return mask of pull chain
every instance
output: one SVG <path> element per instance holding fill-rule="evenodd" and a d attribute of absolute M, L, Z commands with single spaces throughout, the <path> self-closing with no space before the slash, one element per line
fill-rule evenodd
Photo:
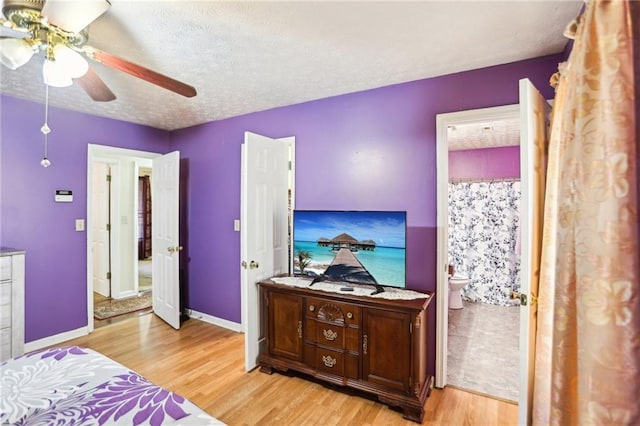
<path fill-rule="evenodd" d="M 48 125 L 48 118 L 49 96 L 49 85 L 45 84 L 46 89 L 45 102 L 45 120 L 43 125 L 40 129 L 44 136 L 44 157 L 40 163 L 42 167 L 47 168 L 52 164 L 48 158 L 48 134 L 52 131 Z"/>

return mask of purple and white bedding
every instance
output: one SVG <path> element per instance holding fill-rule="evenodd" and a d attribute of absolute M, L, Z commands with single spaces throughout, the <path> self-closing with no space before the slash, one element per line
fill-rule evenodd
<path fill-rule="evenodd" d="M 33 425 L 224 425 L 220 421 L 210 416 L 187 399 L 156 385 L 120 364 L 93 350 L 74 346 L 42 350 L 3 362 L 0 366 L 0 424 Z"/>

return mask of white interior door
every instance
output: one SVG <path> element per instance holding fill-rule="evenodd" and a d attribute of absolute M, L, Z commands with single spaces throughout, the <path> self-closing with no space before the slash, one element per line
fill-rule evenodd
<path fill-rule="evenodd" d="M 105 297 L 111 297 L 109 271 L 110 273 L 110 248 L 109 215 L 110 211 L 109 200 L 110 195 L 108 175 L 109 177 L 109 164 L 102 162 L 93 162 L 91 165 L 93 172 L 91 185 L 92 197 L 92 217 L 89 224 L 92 228 L 91 251 L 93 266 L 92 270 L 93 290 Z"/>
<path fill-rule="evenodd" d="M 245 131 L 245 139 L 242 149 L 241 240 L 241 250 L 242 322 L 245 335 L 245 364 L 247 372 L 256 367 L 261 344 L 264 334 L 260 328 L 260 307 L 258 289 L 256 283 L 277 274 L 288 272 L 288 201 L 289 145 L 294 142 L 294 138 L 273 139 Z"/>
<path fill-rule="evenodd" d="M 519 84 L 521 130 L 521 147 L 521 273 L 520 354 L 519 423 L 520 425 L 530 424 L 533 381 L 533 365 L 535 350 L 535 341 L 537 306 L 535 302 L 538 292 L 538 285 L 540 274 L 540 261 L 546 173 L 546 161 L 547 133 L 550 107 L 539 92 L 528 79 L 522 79 Z M 526 303 L 522 298 L 526 297 Z"/>
<path fill-rule="evenodd" d="M 180 323 L 179 259 L 181 247 L 179 245 L 179 152 L 175 151 L 166 155 L 155 157 L 153 163 L 154 178 L 152 182 L 152 282 L 153 306 L 154 313 L 173 327 L 179 329 Z"/>

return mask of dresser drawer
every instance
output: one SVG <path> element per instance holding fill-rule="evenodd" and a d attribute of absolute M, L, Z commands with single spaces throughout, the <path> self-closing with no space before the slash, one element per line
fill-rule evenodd
<path fill-rule="evenodd" d="M 334 324 L 317 322 L 315 319 L 307 319 L 306 323 L 307 327 L 307 337 L 311 342 L 330 347 L 340 349 L 345 349 L 345 328 Z"/>
<path fill-rule="evenodd" d="M 2 256 L 0 259 L 0 281 L 10 281 L 12 276 L 12 256 Z"/>
<path fill-rule="evenodd" d="M 344 353 L 334 351 L 318 347 L 316 350 L 316 368 L 318 371 L 333 374 L 337 376 L 344 376 Z"/>
<path fill-rule="evenodd" d="M 352 379 L 360 379 L 359 356 L 357 355 L 335 351 L 328 349 L 318 347 L 308 352 L 314 354 L 316 363 L 315 367 L 318 372 L 328 373 L 345 378 Z"/>
<path fill-rule="evenodd" d="M 320 322 L 313 319 L 307 319 L 306 324 L 306 336 L 308 341 L 318 345 L 339 349 L 346 350 L 353 353 L 359 353 L 360 349 L 360 335 L 359 328 L 351 327 L 344 327 L 329 323 Z"/>
<path fill-rule="evenodd" d="M 0 329 L 0 362 L 11 358 L 11 329 Z"/>
<path fill-rule="evenodd" d="M 0 309 L 5 309 L 5 305 L 10 305 L 11 303 L 11 283 L 0 283 Z"/>
<path fill-rule="evenodd" d="M 0 329 L 5 329 L 11 327 L 11 318 L 12 310 L 10 305 L 4 305 L 0 307 Z"/>
<path fill-rule="evenodd" d="M 342 303 L 318 298 L 310 298 L 312 297 L 306 299 L 306 313 L 308 317 L 314 318 L 319 321 L 341 325 L 345 324 L 346 325 L 358 326 L 360 322 L 361 312 L 361 308 L 357 306 L 346 303 Z"/>

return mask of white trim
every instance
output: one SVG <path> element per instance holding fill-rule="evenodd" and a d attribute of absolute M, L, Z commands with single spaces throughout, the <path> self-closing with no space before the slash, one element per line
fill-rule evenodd
<path fill-rule="evenodd" d="M 437 185 L 437 252 L 436 275 L 437 280 L 436 295 L 436 351 L 435 386 L 442 389 L 447 383 L 448 311 L 448 184 L 449 177 L 448 166 L 448 151 L 447 130 L 448 126 L 479 122 L 502 120 L 510 118 L 519 118 L 519 104 L 441 114 L 436 115 L 436 149 Z"/>
<path fill-rule="evenodd" d="M 82 327 L 77 329 L 50 336 L 31 342 L 25 343 L 25 353 L 31 352 L 37 350 L 50 346 L 55 345 L 70 340 L 87 335 L 89 332 L 88 327 Z"/>
<path fill-rule="evenodd" d="M 220 318 L 212 316 L 211 315 L 196 311 L 191 309 L 187 309 L 187 311 L 189 318 L 205 322 L 236 332 L 243 332 L 241 324 Z"/>
<path fill-rule="evenodd" d="M 123 299 L 136 296 L 138 295 L 138 292 L 134 290 L 126 290 L 128 291 L 119 292 L 118 296 L 116 297 L 114 296 L 111 298 L 116 299 Z"/>
<path fill-rule="evenodd" d="M 138 180 L 140 176 L 140 169 L 145 168 L 153 170 L 153 159 L 145 158 L 146 159 L 136 158 L 134 162 L 134 171 L 133 176 L 134 194 L 138 194 Z M 139 248 L 137 242 L 137 238 L 134 238 L 135 241 L 133 249 L 134 255 L 134 295 L 139 293 L 139 264 L 137 260 L 139 257 Z M 139 200 L 138 196 L 133 196 L 133 208 L 132 217 L 135 221 L 133 228 L 137 235 L 134 237 L 138 237 L 140 232 L 138 219 L 139 205 Z"/>
<path fill-rule="evenodd" d="M 138 294 L 139 288 L 139 265 L 138 261 L 139 257 L 139 247 L 137 243 L 140 231 L 138 214 L 139 210 L 139 184 L 138 184 L 140 165 L 137 159 L 133 162 L 134 170 L 133 174 L 134 184 L 134 194 L 132 206 L 134 210 L 130 213 L 133 220 L 134 243 L 133 247 L 134 261 L 134 271 L 133 275 L 134 285 L 133 290 L 134 294 Z"/>
<path fill-rule="evenodd" d="M 245 164 L 246 148 L 244 143 L 240 144 L 241 154 L 241 179 L 240 222 L 240 255 L 239 257 L 242 263 L 244 255 L 243 237 L 244 233 L 243 226 L 246 221 L 244 214 L 245 209 L 244 206 L 245 202 L 244 193 L 244 185 L 246 169 Z M 241 277 L 241 318 L 240 331 L 244 333 L 246 330 L 248 321 L 247 316 L 247 286 L 245 282 L 245 274 L 240 263 L 238 267 Z M 246 340 L 244 344 L 247 344 Z"/>
<path fill-rule="evenodd" d="M 109 193 L 110 229 L 110 270 L 111 274 L 110 285 L 110 297 L 117 299 L 121 298 L 122 269 L 120 260 L 121 254 L 121 218 L 123 213 L 121 208 L 122 163 L 122 159 L 117 159 L 112 166 L 110 172 L 111 177 Z M 90 196 L 93 197 L 93 192 Z"/>

